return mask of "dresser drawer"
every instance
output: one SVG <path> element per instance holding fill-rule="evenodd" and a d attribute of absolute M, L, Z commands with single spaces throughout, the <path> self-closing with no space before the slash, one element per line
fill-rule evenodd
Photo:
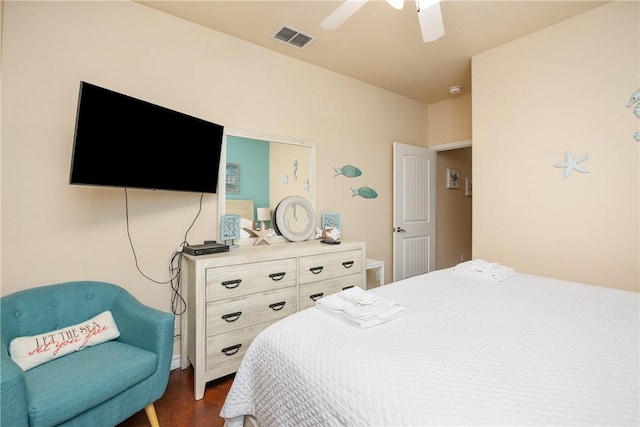
<path fill-rule="evenodd" d="M 209 337 L 265 322 L 279 319 L 297 312 L 297 292 L 295 286 L 277 290 L 208 303 L 206 310 L 206 336 Z"/>
<path fill-rule="evenodd" d="M 360 274 L 353 275 L 336 278 L 320 282 L 315 282 L 303 285 L 300 286 L 300 292 L 299 311 L 314 306 L 316 301 L 321 298 L 341 291 L 350 287 L 357 286 L 362 287 L 362 278 Z"/>
<path fill-rule="evenodd" d="M 275 321 L 263 323 L 231 332 L 210 337 L 206 339 L 206 370 L 209 371 L 213 369 L 220 370 L 232 365 L 238 365 L 253 339 L 263 330 L 275 322 Z"/>
<path fill-rule="evenodd" d="M 277 260 L 212 268 L 206 270 L 206 302 L 232 298 L 259 292 L 290 287 L 296 285 L 296 258 L 286 258 Z"/>
<path fill-rule="evenodd" d="M 300 272 L 300 284 L 308 283 L 323 280 L 359 273 L 362 271 L 362 251 L 358 249 L 355 250 L 341 251 L 318 255 L 304 256 L 299 258 Z"/>

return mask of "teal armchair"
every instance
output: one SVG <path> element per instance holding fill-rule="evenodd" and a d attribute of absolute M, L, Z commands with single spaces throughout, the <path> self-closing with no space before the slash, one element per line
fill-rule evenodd
<path fill-rule="evenodd" d="M 152 426 L 158 424 L 153 403 L 163 395 L 167 385 L 173 349 L 174 315 L 143 305 L 123 288 L 110 283 L 91 281 L 76 281 L 27 289 L 0 298 L 0 427 L 89 426 L 113 427 L 144 408 Z M 120 334 L 119 338 L 71 353 L 24 371 L 11 358 L 9 352 L 11 340 L 17 337 L 37 335 L 83 322 L 107 310 L 111 311 Z"/>

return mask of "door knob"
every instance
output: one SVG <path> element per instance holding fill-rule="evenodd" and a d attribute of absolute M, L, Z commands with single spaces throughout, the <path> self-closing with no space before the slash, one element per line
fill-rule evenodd
<path fill-rule="evenodd" d="M 394 231 L 399 232 L 406 232 L 406 230 L 400 227 L 396 227 L 394 230 Z"/>

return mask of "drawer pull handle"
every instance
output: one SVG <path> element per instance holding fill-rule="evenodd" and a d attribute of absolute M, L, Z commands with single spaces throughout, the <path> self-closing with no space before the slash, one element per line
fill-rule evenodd
<path fill-rule="evenodd" d="M 237 320 L 238 320 L 242 313 L 243 312 L 239 311 L 237 312 L 226 314 L 221 316 L 221 318 L 227 322 L 233 322 Z"/>
<path fill-rule="evenodd" d="M 274 303 L 270 304 L 269 306 L 272 310 L 277 311 L 281 310 L 286 304 L 286 302 L 284 301 L 280 301 L 282 302 Z"/>
<path fill-rule="evenodd" d="M 346 261 L 341 264 L 346 268 L 350 268 L 354 265 L 354 261 Z"/>
<path fill-rule="evenodd" d="M 318 274 L 323 271 L 323 266 L 318 266 L 320 267 L 313 267 L 309 268 L 309 272 L 310 271 L 314 274 Z"/>
<path fill-rule="evenodd" d="M 275 273 L 269 274 L 269 276 L 268 277 L 275 281 L 277 281 L 281 280 L 285 277 L 286 273 L 284 272 L 278 272 L 280 273 Z"/>
<path fill-rule="evenodd" d="M 232 289 L 238 287 L 242 280 L 243 279 L 234 279 L 236 280 L 224 281 L 221 284 L 221 285 L 228 289 Z"/>
<path fill-rule="evenodd" d="M 355 287 L 353 286 L 355 285 L 352 285 L 344 287 L 343 286 L 342 290 L 346 290 L 347 289 Z"/>
<path fill-rule="evenodd" d="M 230 356 L 236 354 L 239 350 L 241 348 L 242 344 L 237 344 L 232 346 L 224 348 L 220 351 L 223 352 L 225 355 Z"/>
<path fill-rule="evenodd" d="M 324 293 L 320 292 L 322 293 L 313 294 L 308 297 L 314 301 L 316 301 L 321 298 L 322 298 Z"/>

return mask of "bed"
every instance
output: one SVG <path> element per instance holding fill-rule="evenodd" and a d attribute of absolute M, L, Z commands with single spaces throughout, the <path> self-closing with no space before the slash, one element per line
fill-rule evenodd
<path fill-rule="evenodd" d="M 247 415 L 261 426 L 290 426 L 511 425 L 534 425 L 639 426 L 639 299 L 637 293 L 562 281 L 517 273 L 507 280 L 497 281 L 460 275 L 446 269 L 407 279 L 367 291 L 396 301 L 404 307 L 404 315 L 386 323 L 365 329 L 352 326 L 313 307 L 296 313 L 267 328 L 255 339 L 245 355 L 220 414 L 230 427 L 242 425 Z"/>

